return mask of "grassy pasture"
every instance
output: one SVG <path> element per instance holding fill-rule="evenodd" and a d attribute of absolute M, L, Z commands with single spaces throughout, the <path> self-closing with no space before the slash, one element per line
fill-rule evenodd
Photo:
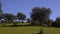
<path fill-rule="evenodd" d="M 39 33 L 41 27 L 39 26 L 19 26 L 17 27 L 0 27 L 0 34 L 35 34 Z M 60 34 L 60 28 L 48 27 L 42 27 L 44 32 L 44 34 Z M 25 25 L 24 23 L 23 25 Z M 2 26 L 1 24 L 0 26 Z M 22 25 L 22 24 L 21 23 L 21 25 Z"/>

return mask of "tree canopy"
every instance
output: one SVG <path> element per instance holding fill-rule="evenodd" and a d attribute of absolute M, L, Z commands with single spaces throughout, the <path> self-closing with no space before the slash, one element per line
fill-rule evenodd
<path fill-rule="evenodd" d="M 39 22 L 43 22 L 44 20 L 49 19 L 51 13 L 51 9 L 49 8 L 41 7 L 43 8 L 38 7 L 34 7 L 32 10 L 31 17 L 32 20 L 39 20 Z"/>
<path fill-rule="evenodd" d="M 18 12 L 17 15 L 18 19 L 21 20 L 22 20 L 22 23 L 23 21 L 26 17 L 26 15 L 20 12 Z"/>
<path fill-rule="evenodd" d="M 18 11 L 17 16 L 20 20 L 24 20 L 26 17 L 26 15 L 20 12 L 19 13 Z"/>
<path fill-rule="evenodd" d="M 7 20 L 7 21 L 11 21 L 16 18 L 16 16 L 12 14 L 5 13 L 4 15 L 3 13 L 3 18 Z"/>

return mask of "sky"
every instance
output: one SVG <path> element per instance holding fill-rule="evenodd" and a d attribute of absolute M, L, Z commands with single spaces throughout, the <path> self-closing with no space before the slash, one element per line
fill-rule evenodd
<path fill-rule="evenodd" d="M 11 13 L 15 15 L 19 12 L 25 13 L 24 14 L 28 17 L 26 18 L 30 18 L 30 13 L 32 10 L 31 9 L 35 7 L 42 7 L 51 8 L 52 14 L 50 15 L 50 19 L 55 20 L 57 18 L 55 17 L 60 17 L 60 0 L 0 0 L 2 3 L 2 9 L 4 13 Z"/>

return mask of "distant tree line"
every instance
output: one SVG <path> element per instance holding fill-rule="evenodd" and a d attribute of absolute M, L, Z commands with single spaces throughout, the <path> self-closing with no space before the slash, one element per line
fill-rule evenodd
<path fill-rule="evenodd" d="M 54 22 L 51 18 L 50 20 L 50 16 L 52 12 L 50 8 L 40 7 L 34 7 L 32 10 L 31 15 L 30 13 L 30 18 L 27 18 L 27 23 L 30 23 L 32 25 L 36 25 L 45 26 L 49 26 L 60 27 L 60 17 L 57 17 L 55 21 Z M 4 22 L 6 23 L 12 23 L 13 21 L 14 20 L 19 19 L 19 23 L 21 19 L 22 22 L 20 23 L 24 23 L 24 20 L 26 20 L 26 15 L 20 12 L 17 13 L 17 15 L 7 13 L 3 13 L 2 8 L 1 10 L 2 5 L 0 1 L 0 21 L 1 22 L 2 22 L 4 21 L 1 21 L 2 19 L 6 20 Z"/>

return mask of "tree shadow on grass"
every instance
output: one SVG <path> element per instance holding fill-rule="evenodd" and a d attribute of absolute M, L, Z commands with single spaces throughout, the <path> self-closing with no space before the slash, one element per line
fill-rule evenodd
<path fill-rule="evenodd" d="M 1 27 L 23 27 L 32 26 L 36 26 L 34 25 L 4 25 L 0 26 Z"/>
<path fill-rule="evenodd" d="M 53 27 L 56 28 L 60 28 L 60 27 Z"/>
<path fill-rule="evenodd" d="M 32 26 L 30 25 L 4 25 L 0 26 L 1 27 L 19 27 L 28 26 Z"/>

